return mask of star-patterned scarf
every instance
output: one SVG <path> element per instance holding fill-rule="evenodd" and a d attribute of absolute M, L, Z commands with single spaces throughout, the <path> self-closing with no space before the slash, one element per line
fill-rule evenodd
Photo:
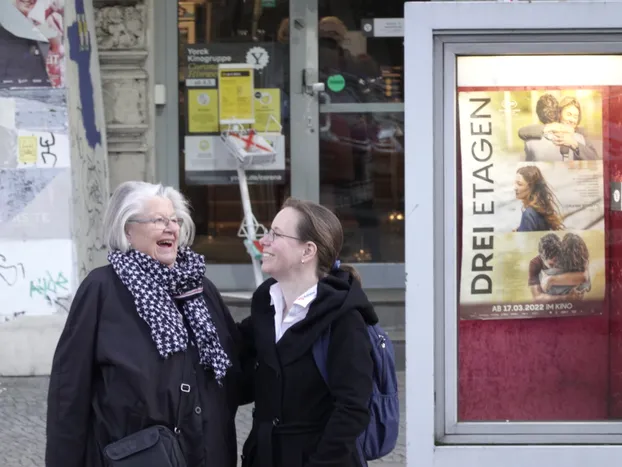
<path fill-rule="evenodd" d="M 213 323 L 203 295 L 203 279 L 205 272 L 204 257 L 186 247 L 179 250 L 175 266 L 171 268 L 143 253 L 133 250 L 123 253 L 117 250 L 109 252 L 108 259 L 120 279 L 133 295 L 138 313 L 151 329 L 151 336 L 161 356 L 165 359 L 172 354 L 188 349 L 188 333 L 182 319 L 181 312 L 186 319 L 194 335 L 200 358 L 200 364 L 212 370 L 219 385 L 232 363 L 221 345 L 217 331 Z M 174 299 L 178 299 L 179 307 L 175 304 Z"/>

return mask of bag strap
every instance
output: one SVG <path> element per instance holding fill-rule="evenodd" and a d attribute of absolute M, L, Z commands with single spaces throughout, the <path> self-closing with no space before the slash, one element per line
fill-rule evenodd
<path fill-rule="evenodd" d="M 331 327 L 329 326 L 314 343 L 312 349 L 313 356 L 317 367 L 327 386 L 329 386 L 327 367 L 328 357 L 328 350 L 330 341 Z"/>
<path fill-rule="evenodd" d="M 181 417 L 182 413 L 181 409 L 186 397 L 189 397 L 192 387 L 191 385 L 187 383 L 188 369 L 188 361 L 191 360 L 188 356 L 194 341 L 196 346 L 196 339 L 192 330 L 188 324 L 185 317 L 180 313 L 184 325 L 188 334 L 188 343 L 185 351 L 184 352 L 181 383 L 179 388 L 180 394 L 177 411 L 176 424 L 175 422 L 174 431 L 175 435 L 179 435 L 181 432 L 180 428 L 181 422 Z M 188 396 L 184 396 L 185 393 Z"/>

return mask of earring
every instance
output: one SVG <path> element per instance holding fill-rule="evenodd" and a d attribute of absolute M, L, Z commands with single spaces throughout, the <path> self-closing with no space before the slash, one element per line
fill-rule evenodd
<path fill-rule="evenodd" d="M 303 260 L 305 259 L 301 260 L 301 262 L 303 265 L 305 261 Z"/>

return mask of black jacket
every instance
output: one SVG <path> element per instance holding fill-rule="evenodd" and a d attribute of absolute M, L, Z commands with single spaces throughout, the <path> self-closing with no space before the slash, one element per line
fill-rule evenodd
<path fill-rule="evenodd" d="M 146 427 L 161 423 L 173 430 L 180 410 L 180 441 L 189 467 L 235 467 L 237 458 L 237 448 L 234 417 L 238 406 L 237 389 L 241 372 L 237 358 L 237 329 L 215 286 L 206 279 L 204 283 L 204 296 L 222 345 L 233 364 L 225 379 L 223 387 L 219 387 L 211 373 L 198 363 L 198 352 L 194 346 L 162 360 L 150 335 L 150 328 L 137 313 L 132 295 L 118 277 L 111 265 L 93 270 L 82 283 L 75 296 L 53 360 L 48 399 L 46 467 L 103 467 L 101 449 L 108 444 Z M 181 382 L 189 384 L 191 388 L 180 404 Z"/>
<path fill-rule="evenodd" d="M 360 286 L 349 273 L 340 271 L 318 282 L 318 293 L 305 319 L 289 328 L 275 345 L 274 307 L 270 305 L 269 289 L 276 282 L 271 279 L 260 286 L 252 297 L 251 316 L 239 325 L 245 342 L 249 345 L 247 357 L 256 359 L 252 388 L 255 404 L 253 426 L 243 450 L 243 467 L 360 467 L 355 450 L 355 440 L 369 422 L 368 401 L 372 391 L 372 372 L 371 345 L 365 324 L 376 324 L 377 316 Z M 311 346 L 330 325 L 331 333 L 327 364 L 330 391 L 316 366 Z"/>

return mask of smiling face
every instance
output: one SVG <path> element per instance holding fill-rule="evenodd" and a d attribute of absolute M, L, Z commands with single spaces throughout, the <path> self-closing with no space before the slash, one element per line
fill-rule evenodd
<path fill-rule="evenodd" d="M 142 213 L 133 219 L 140 222 L 128 222 L 126 229 L 126 235 L 133 248 L 153 258 L 170 267 L 174 265 L 177 256 L 179 233 L 180 228 L 176 222 L 169 222 L 168 226 L 164 227 L 161 222 L 148 222 L 148 220 L 175 218 L 176 214 L 172 202 L 168 199 L 160 197 L 154 197 L 146 202 Z"/>
<path fill-rule="evenodd" d="M 578 108 L 574 105 L 568 105 L 561 110 L 560 117 L 560 122 L 564 124 L 568 125 L 574 128 L 576 128 L 578 125 L 580 117 L 580 112 Z"/>
<path fill-rule="evenodd" d="M 514 187 L 516 199 L 523 201 L 527 200 L 529 196 L 530 192 L 529 186 L 522 175 L 519 173 L 517 173 L 515 179 Z"/>
<path fill-rule="evenodd" d="M 300 219 L 300 215 L 294 208 L 286 207 L 279 212 L 274 219 L 271 227 L 275 234 L 273 240 L 270 235 L 263 236 L 260 242 L 263 247 L 263 252 L 262 271 L 279 281 L 293 272 L 299 271 L 302 265 L 305 247 L 305 243 L 292 237 L 297 237 L 297 227 Z"/>

